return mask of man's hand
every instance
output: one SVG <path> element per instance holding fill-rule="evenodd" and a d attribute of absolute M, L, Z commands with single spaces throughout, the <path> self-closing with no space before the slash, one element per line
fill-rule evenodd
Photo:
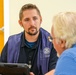
<path fill-rule="evenodd" d="M 45 74 L 46 75 L 54 75 L 55 69 L 52 70 Z"/>
<path fill-rule="evenodd" d="M 36 75 L 32 72 L 30 72 L 30 75 Z"/>

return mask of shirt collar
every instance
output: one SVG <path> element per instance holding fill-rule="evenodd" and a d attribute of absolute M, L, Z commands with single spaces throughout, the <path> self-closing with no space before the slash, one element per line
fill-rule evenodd
<path fill-rule="evenodd" d="M 25 42 L 25 33 L 24 31 L 21 37 L 21 47 L 27 46 Z M 38 41 L 37 39 L 36 44 L 33 48 L 37 47 L 39 44 L 39 43 L 41 36 L 41 31 L 38 38 Z"/>
<path fill-rule="evenodd" d="M 72 47 L 76 47 L 76 44 L 73 44 Z"/>

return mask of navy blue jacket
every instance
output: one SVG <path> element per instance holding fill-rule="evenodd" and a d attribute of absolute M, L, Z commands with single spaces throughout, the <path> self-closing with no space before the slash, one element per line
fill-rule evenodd
<path fill-rule="evenodd" d="M 48 37 L 49 36 L 51 35 L 45 30 L 41 28 L 40 30 L 41 34 L 41 40 L 39 44 L 37 58 L 37 63 L 38 69 L 41 65 L 42 69 L 42 73 L 43 75 L 48 72 L 48 66 L 50 55 L 50 53 L 52 49 L 52 44 L 53 43 L 49 42 Z M 8 50 L 7 55 L 8 53 L 7 58 L 7 62 L 10 63 L 17 63 L 18 61 L 20 50 L 21 39 L 21 35 L 24 33 L 22 31 L 20 34 L 14 35 L 9 37 L 8 42 Z M 11 42 L 12 42 L 12 43 L 11 44 Z"/>

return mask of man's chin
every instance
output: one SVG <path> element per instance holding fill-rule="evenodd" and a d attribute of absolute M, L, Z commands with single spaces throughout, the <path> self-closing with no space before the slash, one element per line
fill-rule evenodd
<path fill-rule="evenodd" d="M 33 36 L 37 34 L 39 32 L 32 33 L 28 32 L 29 35 Z"/>

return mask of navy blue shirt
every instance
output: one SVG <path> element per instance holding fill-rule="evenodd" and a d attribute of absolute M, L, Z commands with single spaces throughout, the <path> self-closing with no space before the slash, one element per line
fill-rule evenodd
<path fill-rule="evenodd" d="M 39 36 L 37 41 L 33 43 L 36 43 L 32 46 L 34 47 L 31 47 L 27 44 L 25 39 L 24 34 L 21 36 L 21 39 L 22 43 L 21 41 L 20 52 L 18 62 L 19 63 L 25 63 L 29 64 L 29 61 L 31 61 L 30 66 L 31 64 L 31 68 L 30 71 L 34 73 L 36 75 L 38 75 L 38 72 L 42 72 L 41 67 L 40 68 L 38 71 L 37 64 L 37 57 L 38 47 L 41 36 L 41 33 Z M 48 65 L 48 67 L 49 71 L 55 68 L 57 60 L 58 59 L 57 54 L 54 48 L 52 46 L 52 50 L 50 54 L 50 59 Z M 7 62 L 7 53 L 8 41 L 2 51 L 1 58 L 1 62 Z M 12 43 L 11 42 L 11 44 L 12 44 Z"/>

